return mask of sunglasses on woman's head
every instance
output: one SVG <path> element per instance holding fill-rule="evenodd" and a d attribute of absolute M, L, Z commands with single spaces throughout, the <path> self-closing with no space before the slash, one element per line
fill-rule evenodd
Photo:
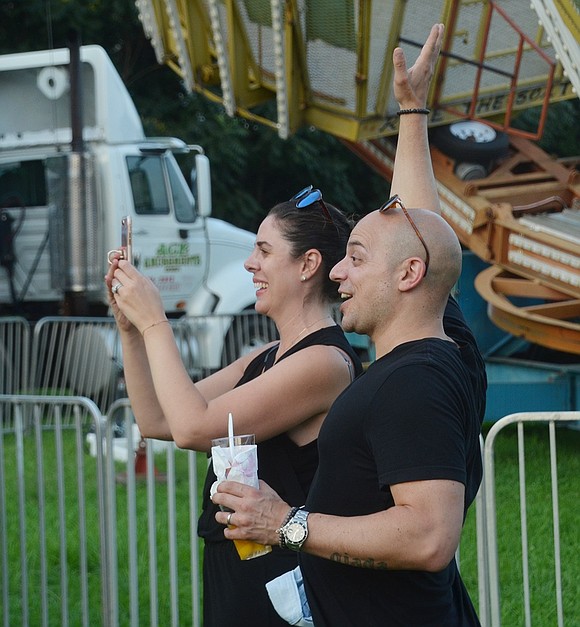
<path fill-rule="evenodd" d="M 399 207 L 403 212 L 409 222 L 420 240 L 425 250 L 426 255 L 425 266 L 425 272 L 423 276 L 427 274 L 430 258 L 428 247 L 418 228 L 398 195 L 394 195 L 379 208 L 379 212 L 384 213 L 394 207 Z"/>
<path fill-rule="evenodd" d="M 335 224 L 330 213 L 322 198 L 322 193 L 319 189 L 315 188 L 311 185 L 310 185 L 305 188 L 293 196 L 290 200 L 290 202 L 295 202 L 295 207 L 300 209 L 309 207 L 318 202 L 322 208 L 324 216 L 332 223 Z"/>

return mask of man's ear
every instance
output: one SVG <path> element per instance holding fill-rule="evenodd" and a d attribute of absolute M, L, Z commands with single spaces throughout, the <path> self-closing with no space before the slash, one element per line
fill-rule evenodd
<path fill-rule="evenodd" d="M 401 277 L 399 283 L 399 291 L 408 291 L 415 288 L 420 283 L 424 276 L 425 272 L 425 262 L 419 257 L 411 257 L 404 261 Z"/>

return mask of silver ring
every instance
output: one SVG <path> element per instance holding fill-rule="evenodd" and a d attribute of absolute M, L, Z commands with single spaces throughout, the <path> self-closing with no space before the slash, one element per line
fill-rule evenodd
<path fill-rule="evenodd" d="M 111 290 L 113 294 L 116 294 L 123 285 L 121 285 L 123 284 L 119 282 L 112 286 Z"/>
<path fill-rule="evenodd" d="M 231 518 L 232 518 L 234 512 L 230 512 L 227 517 L 227 521 L 226 522 L 227 526 L 230 526 L 231 522 Z"/>

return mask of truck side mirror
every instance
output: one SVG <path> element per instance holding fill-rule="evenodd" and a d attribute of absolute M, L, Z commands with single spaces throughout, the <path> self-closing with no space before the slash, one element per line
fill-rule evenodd
<path fill-rule="evenodd" d="M 212 209 L 211 188 L 211 182 L 210 165 L 209 160 L 205 154 L 196 154 L 195 159 L 195 167 L 191 174 L 192 189 L 196 198 L 196 207 L 198 214 L 202 217 L 210 217 Z"/>

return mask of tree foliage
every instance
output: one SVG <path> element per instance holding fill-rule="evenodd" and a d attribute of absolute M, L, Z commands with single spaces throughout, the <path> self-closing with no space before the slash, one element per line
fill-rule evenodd
<path fill-rule="evenodd" d="M 542 136 L 538 143 L 541 148 L 550 154 L 560 157 L 580 157 L 580 127 L 578 123 L 580 119 L 580 99 L 576 98 L 551 105 L 548 110 L 545 128 Z M 533 108 L 523 112 L 516 121 L 515 126 L 528 131 L 535 131 L 538 127 L 541 112 L 540 108 Z"/>

